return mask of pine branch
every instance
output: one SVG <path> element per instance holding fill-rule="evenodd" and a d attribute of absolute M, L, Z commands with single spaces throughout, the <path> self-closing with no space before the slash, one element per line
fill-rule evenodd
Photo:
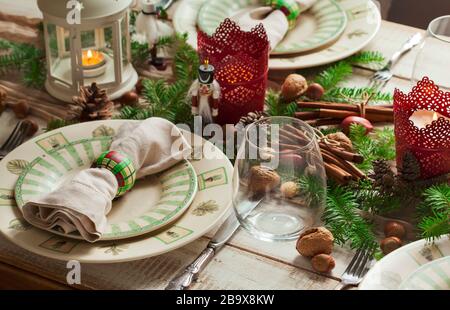
<path fill-rule="evenodd" d="M 366 135 L 366 130 L 363 126 L 352 124 L 350 127 L 350 132 L 349 136 L 352 141 L 355 150 L 363 156 L 365 160 L 362 164 L 358 165 L 361 170 L 368 171 L 372 169 L 372 163 L 378 159 L 392 160 L 396 158 L 395 143 L 395 137 L 393 129 L 389 128 L 380 129 L 376 129 L 372 135 Z"/>
<path fill-rule="evenodd" d="M 314 176 L 302 175 L 297 182 L 299 187 L 303 192 L 307 194 L 311 207 L 318 207 L 322 205 L 325 201 L 326 194 L 326 190 L 324 188 L 324 184 L 316 177 Z"/>
<path fill-rule="evenodd" d="M 272 116 L 288 116 L 293 117 L 297 109 L 297 104 L 294 102 L 288 104 L 281 102 L 280 96 L 279 92 L 277 92 L 273 90 L 268 90 L 266 95 L 265 102 L 265 103 L 267 107 L 268 108 L 267 113 Z"/>
<path fill-rule="evenodd" d="M 363 51 L 350 57 L 346 60 L 352 64 L 371 64 L 376 63 L 380 64 L 384 62 L 385 58 L 382 53 L 381 53 L 377 51 Z"/>
<path fill-rule="evenodd" d="M 423 203 L 418 207 L 419 212 L 422 216 L 422 219 L 419 224 L 419 227 L 422 232 L 423 237 L 429 240 L 434 240 L 446 234 L 450 234 L 450 185 L 446 184 L 432 186 L 423 192 Z"/>
<path fill-rule="evenodd" d="M 57 119 L 53 119 L 55 120 L 50 120 L 47 124 L 45 131 L 47 132 L 60 128 L 71 125 L 75 124 L 78 122 L 75 120 L 69 120 Z"/>
<path fill-rule="evenodd" d="M 351 65 L 347 60 L 342 60 L 324 70 L 315 78 L 315 82 L 323 86 L 326 91 L 328 91 L 337 86 L 341 82 L 345 79 L 349 77 L 354 72 Z"/>
<path fill-rule="evenodd" d="M 352 191 L 339 186 L 335 186 L 330 188 L 327 193 L 327 204 L 322 218 L 326 226 L 333 234 L 337 243 L 342 245 L 349 243 L 352 248 L 361 248 L 366 247 L 375 248 L 377 245 L 375 237 L 372 231 L 371 225 L 362 218 L 358 213 L 358 204 Z"/>
<path fill-rule="evenodd" d="M 384 93 L 379 91 L 375 91 L 371 88 L 366 87 L 358 88 L 340 87 L 336 87 L 326 92 L 322 98 L 323 101 L 338 102 L 347 102 L 351 99 L 356 101 L 360 101 L 364 99 L 364 96 L 371 95 L 371 100 L 377 102 L 384 101 L 391 102 L 393 99 L 391 93 Z"/>

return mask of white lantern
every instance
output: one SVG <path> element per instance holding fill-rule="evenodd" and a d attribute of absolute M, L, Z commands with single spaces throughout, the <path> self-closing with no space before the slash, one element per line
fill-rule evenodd
<path fill-rule="evenodd" d="M 72 1 L 38 0 L 38 5 L 43 14 L 44 22 L 43 21 L 48 71 L 46 85 L 47 90 L 52 96 L 67 102 L 71 102 L 73 96 L 78 94 L 80 86 L 86 86 L 94 82 L 106 90 L 111 99 L 116 99 L 134 87 L 139 78 L 131 63 L 129 20 L 129 7 L 133 0 L 86 0 Z"/>

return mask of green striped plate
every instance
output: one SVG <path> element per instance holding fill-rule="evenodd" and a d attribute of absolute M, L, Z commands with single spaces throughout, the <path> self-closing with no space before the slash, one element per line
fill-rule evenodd
<path fill-rule="evenodd" d="M 411 290 L 450 290 L 450 256 L 449 256 L 433 261 L 422 266 L 418 269 L 412 274 L 401 284 L 400 289 Z"/>
<path fill-rule="evenodd" d="M 298 20 L 296 27 L 289 32 L 284 39 L 271 53 L 272 55 L 299 53 L 313 50 L 329 44 L 338 39 L 345 29 L 347 24 L 347 15 L 340 5 L 333 0 L 318 0 L 309 10 L 301 14 Z M 208 34 L 213 34 L 215 30 L 225 18 L 233 18 L 251 9 L 265 5 L 263 0 L 211 0 L 206 2 L 200 9 L 197 22 L 200 29 Z"/>
<path fill-rule="evenodd" d="M 174 221 L 186 211 L 194 198 L 197 191 L 197 177 L 193 167 L 188 161 L 182 161 L 177 165 L 159 175 L 138 180 L 132 191 L 123 197 L 113 202 L 112 210 L 108 216 L 108 227 L 100 240 L 113 240 L 133 237 L 151 232 Z M 83 169 L 89 168 L 96 157 L 109 148 L 112 138 L 108 136 L 100 136 L 54 146 L 43 154 L 35 158 L 22 172 L 16 184 L 15 191 L 16 201 L 20 209 L 28 201 L 55 189 L 63 182 Z M 80 234 L 74 234 L 69 236 L 81 240 Z M 45 151 L 45 143 L 41 144 Z M 51 230 L 57 234 L 61 233 Z"/>

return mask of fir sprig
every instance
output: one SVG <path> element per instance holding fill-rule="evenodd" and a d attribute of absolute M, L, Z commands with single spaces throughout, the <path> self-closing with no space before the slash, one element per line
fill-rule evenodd
<path fill-rule="evenodd" d="M 372 88 L 366 87 L 358 87 L 354 88 L 346 87 L 336 87 L 326 92 L 322 98 L 323 101 L 340 102 L 348 102 L 350 99 L 356 101 L 360 101 L 364 100 L 365 96 L 370 96 L 372 101 L 380 102 L 382 101 L 386 101 L 390 102 L 394 99 L 390 93 L 385 93 L 380 91 L 376 91 Z"/>
<path fill-rule="evenodd" d="M 327 191 L 326 208 L 322 218 L 327 228 L 332 232 L 337 244 L 342 245 L 349 243 L 351 248 L 362 248 L 364 247 L 375 248 L 377 245 L 375 236 L 372 230 L 371 224 L 369 223 L 359 215 L 358 210 L 359 205 L 354 194 L 351 190 L 338 186 L 334 186 Z"/>
<path fill-rule="evenodd" d="M 419 224 L 419 227 L 422 233 L 422 237 L 430 240 L 434 240 L 446 234 L 450 234 L 450 186 L 447 184 L 443 184 L 430 187 L 423 192 L 423 202 L 419 207 L 419 211 L 422 215 L 422 219 Z"/>
<path fill-rule="evenodd" d="M 297 109 L 297 104 L 294 102 L 288 103 L 288 104 L 281 102 L 280 95 L 279 93 L 271 89 L 267 91 L 265 100 L 265 104 L 267 108 L 267 113 L 272 116 L 288 116 L 293 117 Z"/>
<path fill-rule="evenodd" d="M 21 72 L 23 81 L 25 85 L 38 88 L 43 87 L 46 77 L 46 67 L 44 51 L 30 44 L 18 43 L 1 40 L 0 46 L 0 50 L 5 51 L 5 54 L 0 56 L 0 75 L 8 74 L 9 70 L 17 70 Z"/>
<path fill-rule="evenodd" d="M 381 129 L 376 129 L 372 135 L 366 135 L 366 128 L 360 125 L 352 124 L 350 127 L 350 132 L 349 136 L 356 151 L 360 153 L 365 159 L 363 163 L 358 166 L 363 170 L 367 171 L 371 170 L 373 161 L 380 159 L 391 160 L 395 159 L 396 154 L 395 149 L 395 137 L 393 129 L 388 127 Z"/>

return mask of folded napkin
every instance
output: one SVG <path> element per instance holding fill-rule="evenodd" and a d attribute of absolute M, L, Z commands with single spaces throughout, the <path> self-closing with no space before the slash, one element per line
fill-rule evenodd
<path fill-rule="evenodd" d="M 266 31 L 271 48 L 271 51 L 275 49 L 277 45 L 281 42 L 289 30 L 289 22 L 285 14 L 280 10 L 274 10 L 270 7 L 259 7 L 243 13 L 240 12 L 230 18 L 234 21 L 245 31 L 249 31 L 257 25 L 262 23 Z M 317 0 L 296 0 L 300 8 L 300 12 L 304 12 L 317 2 Z"/>
<path fill-rule="evenodd" d="M 26 203 L 22 210 L 25 219 L 34 226 L 48 230 L 56 230 L 68 234 L 78 231 L 83 238 L 90 242 L 98 241 L 107 226 L 107 220 L 106 215 L 111 211 L 112 203 L 118 189 L 118 183 L 113 173 L 106 169 L 100 168 L 90 168 L 77 173 L 74 177 L 64 183 L 54 191 Z M 190 154 L 191 148 L 178 128 L 169 121 L 159 118 L 150 118 L 140 123 L 130 122 L 123 125 L 119 130 L 119 134 L 115 137 L 110 149 L 128 155 L 137 171 L 137 178 L 139 178 L 166 170 Z"/>

